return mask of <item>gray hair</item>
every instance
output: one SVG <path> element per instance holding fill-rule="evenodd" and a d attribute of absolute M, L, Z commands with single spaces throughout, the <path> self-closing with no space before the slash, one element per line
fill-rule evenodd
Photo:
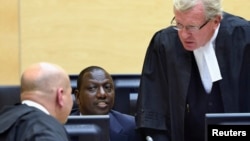
<path fill-rule="evenodd" d="M 201 2 L 203 5 L 204 6 L 206 19 L 210 19 L 218 15 L 222 16 L 222 11 L 221 0 L 173 0 L 174 6 L 175 9 L 179 11 L 183 11 L 183 12 L 193 8 L 197 3 Z"/>

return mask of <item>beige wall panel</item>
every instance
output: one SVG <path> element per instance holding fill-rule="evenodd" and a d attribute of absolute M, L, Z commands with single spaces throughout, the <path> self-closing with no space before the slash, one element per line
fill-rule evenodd
<path fill-rule="evenodd" d="M 19 83 L 19 73 L 20 69 L 19 64 L 19 55 L 18 36 L 19 38 L 18 31 L 18 0 L 0 0 L 0 53 L 1 51 L 0 60 L 0 85 L 17 84 Z"/>
<path fill-rule="evenodd" d="M 136 0 L 138 1 L 130 0 L 75 0 L 71 1 L 65 0 L 22 0 L 21 5 L 21 39 L 22 69 L 33 62 L 42 61 L 50 61 L 62 65 L 70 73 L 79 73 L 81 69 L 89 65 L 98 65 L 102 66 L 112 73 L 140 73 L 146 48 L 152 35 L 155 31 L 168 25 L 172 17 L 172 12 L 168 1 L 164 0 Z M 171 14 L 171 17 L 166 16 Z"/>
<path fill-rule="evenodd" d="M 19 75 L 26 67 L 32 63 L 40 61 L 47 61 L 61 65 L 71 74 L 79 73 L 81 69 L 89 65 L 99 65 L 104 67 L 112 73 L 140 73 L 146 49 L 151 38 L 156 31 L 169 25 L 170 20 L 173 16 L 172 9 L 172 0 L 139 0 L 135 1 L 129 0 L 71 0 L 0 0 L 0 50 L 1 54 L 0 61 L 1 65 L 0 80 L 0 84 L 19 84 Z M 250 19 L 249 9 L 250 5 L 249 0 L 223 0 L 223 7 L 224 10 L 246 18 Z M 20 35 L 18 27 L 20 27 Z"/>
<path fill-rule="evenodd" d="M 223 0 L 222 2 L 223 6 L 223 10 L 224 10 L 231 13 L 245 18 L 249 20 L 250 20 L 250 9 L 249 11 L 250 5 L 250 1 L 248 0 Z"/>
<path fill-rule="evenodd" d="M 156 0 L 152 1 L 139 0 L 135 1 L 129 0 L 78 0 L 71 1 L 61 0 L 22 0 L 21 5 L 21 27 L 22 67 L 23 68 L 32 63 L 39 61 L 48 61 L 60 64 L 70 73 L 77 73 L 83 68 L 89 65 L 99 65 L 104 67 L 112 73 L 140 73 L 146 49 L 152 36 L 155 31 L 168 25 L 172 17 L 172 0 Z M 244 0 L 235 4 L 235 1 L 230 0 L 224 1 L 224 9 L 239 14 L 246 15 L 246 8 L 244 4 Z M 245 8 L 238 8 L 243 5 Z M 238 11 L 244 9 L 244 11 Z"/>

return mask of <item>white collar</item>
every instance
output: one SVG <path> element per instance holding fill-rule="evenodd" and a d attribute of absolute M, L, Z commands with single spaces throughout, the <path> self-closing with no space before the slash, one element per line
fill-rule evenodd
<path fill-rule="evenodd" d="M 26 100 L 22 101 L 22 104 L 25 104 L 29 106 L 34 107 L 41 110 L 42 111 L 47 114 L 50 115 L 47 109 L 40 104 L 36 102 L 29 100 Z"/>
<path fill-rule="evenodd" d="M 218 63 L 215 53 L 214 48 L 215 50 L 215 40 L 218 33 L 219 28 L 220 24 L 215 31 L 214 34 L 208 43 L 207 43 L 203 46 L 193 51 L 199 70 L 202 81 L 205 88 L 208 93 L 212 92 L 211 91 L 213 81 L 214 82 L 222 79 Z M 210 86 L 205 86 L 207 84 Z"/>

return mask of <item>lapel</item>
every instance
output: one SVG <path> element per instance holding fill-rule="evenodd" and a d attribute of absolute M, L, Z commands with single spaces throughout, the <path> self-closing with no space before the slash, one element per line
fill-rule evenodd
<path fill-rule="evenodd" d="M 235 102 L 238 100 L 234 100 L 238 97 L 235 97 L 234 92 L 235 94 L 235 90 L 233 86 L 231 86 L 232 82 L 231 78 L 227 76 L 231 76 L 230 73 L 233 73 L 229 71 L 232 69 L 228 69 L 232 64 L 226 62 L 225 60 L 229 61 L 227 60 L 232 57 L 228 56 L 230 55 L 231 50 L 229 50 L 231 47 L 231 39 L 227 30 L 224 30 L 225 28 L 221 30 L 222 29 L 220 29 L 218 34 L 216 43 L 216 47 L 215 51 L 218 62 L 220 69 L 222 77 L 222 80 L 220 81 L 219 82 L 222 98 L 223 103 L 225 112 L 231 112 L 238 111 L 238 104 Z"/>
<path fill-rule="evenodd" d="M 109 113 L 110 117 L 110 141 L 129 141 L 128 138 L 128 136 L 124 134 L 123 133 L 123 127 L 120 123 L 121 121 L 119 122 L 117 118 L 117 116 L 113 115 L 116 113 L 112 112 L 111 112 Z"/>
<path fill-rule="evenodd" d="M 180 77 L 178 77 L 182 79 L 178 81 L 180 81 L 181 87 L 183 89 L 180 89 L 181 93 L 183 93 L 182 95 L 186 97 L 187 95 L 188 90 L 189 86 L 189 84 L 191 77 L 192 63 L 195 63 L 192 60 L 191 55 L 193 55 L 193 53 L 189 51 L 186 51 L 183 53 L 184 54 L 179 56 L 184 56 L 180 58 L 180 62 L 181 66 L 178 68 Z M 184 47 L 183 48 L 184 50 Z"/>

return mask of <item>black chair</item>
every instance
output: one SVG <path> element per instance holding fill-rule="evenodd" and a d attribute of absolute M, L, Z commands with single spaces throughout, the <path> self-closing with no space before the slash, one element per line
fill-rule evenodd
<path fill-rule="evenodd" d="M 0 110 L 3 106 L 8 105 L 13 105 L 17 103 L 20 103 L 20 86 L 18 85 L 0 85 Z"/>
<path fill-rule="evenodd" d="M 138 96 L 138 90 L 140 82 L 140 75 L 138 74 L 113 74 L 112 77 L 114 81 L 115 87 L 115 93 L 116 93 L 114 106 L 113 109 L 121 112 L 127 114 L 134 116 L 135 115 L 137 98 Z"/>

